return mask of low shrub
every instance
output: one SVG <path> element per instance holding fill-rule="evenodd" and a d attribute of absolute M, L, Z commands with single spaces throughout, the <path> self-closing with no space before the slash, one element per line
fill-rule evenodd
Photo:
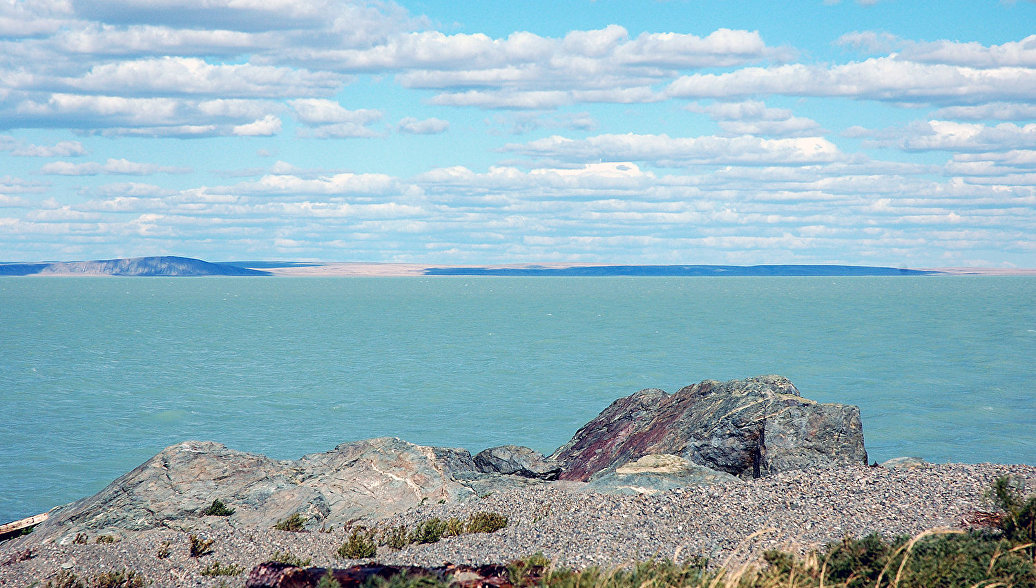
<path fill-rule="evenodd" d="M 304 560 L 297 556 L 287 551 L 283 552 L 277 551 L 267 559 L 270 561 L 300 567 L 305 567 L 311 564 L 311 557 Z"/>
<path fill-rule="evenodd" d="M 121 570 L 102 573 L 95 576 L 91 584 L 91 588 L 142 588 L 147 582 L 145 577 L 133 570 Z"/>
<path fill-rule="evenodd" d="M 347 559 L 362 559 L 375 557 L 377 549 L 377 544 L 375 540 L 375 531 L 359 526 L 352 529 L 350 535 L 346 541 L 336 552 L 339 557 Z"/>
<path fill-rule="evenodd" d="M 165 559 L 169 557 L 171 553 L 171 542 L 167 540 L 162 543 L 159 547 L 156 556 L 160 559 Z"/>
<path fill-rule="evenodd" d="M 302 532 L 306 530 L 304 526 L 308 519 L 297 512 L 277 522 L 273 528 L 277 530 L 296 532 Z"/>
<path fill-rule="evenodd" d="M 244 571 L 243 568 L 234 564 L 221 565 L 219 561 L 215 561 L 200 572 L 204 576 L 214 577 L 217 576 L 235 576 L 240 574 Z"/>
<path fill-rule="evenodd" d="M 397 550 L 401 549 L 408 544 L 408 529 L 404 526 L 391 526 L 380 533 L 379 544 L 384 545 Z"/>
<path fill-rule="evenodd" d="M 197 535 L 191 534 L 189 537 L 189 548 L 190 556 L 196 558 L 213 553 L 214 550 L 213 545 L 215 540 L 209 539 L 203 539 L 198 537 Z"/>
<path fill-rule="evenodd" d="M 508 518 L 497 513 L 485 512 L 477 512 L 470 516 L 466 530 L 467 533 L 491 533 L 506 527 L 508 523 Z"/>
<path fill-rule="evenodd" d="M 203 516 L 217 516 L 224 517 L 232 515 L 235 511 L 235 509 L 227 507 L 220 499 L 214 499 L 211 505 L 201 512 Z"/>
<path fill-rule="evenodd" d="M 425 544 L 437 542 L 442 538 L 447 526 L 446 522 L 438 518 L 432 518 L 419 523 L 411 533 L 409 539 L 409 543 Z"/>
<path fill-rule="evenodd" d="M 95 538 L 95 543 L 100 544 L 111 544 L 119 542 L 120 540 L 118 537 L 110 535 L 100 535 Z"/>
<path fill-rule="evenodd" d="M 85 588 L 85 584 L 81 581 L 75 573 L 70 570 L 61 569 L 56 576 L 45 584 L 45 588 Z"/>

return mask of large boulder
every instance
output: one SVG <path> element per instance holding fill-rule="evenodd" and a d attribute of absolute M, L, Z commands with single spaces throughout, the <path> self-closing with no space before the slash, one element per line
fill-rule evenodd
<path fill-rule="evenodd" d="M 71 541 L 77 534 L 120 533 L 160 527 L 193 530 L 205 525 L 203 511 L 217 499 L 236 511 L 226 520 L 237 526 L 270 527 L 295 513 L 307 518 L 307 528 L 338 526 L 358 522 L 372 522 L 403 512 L 425 501 L 457 501 L 475 497 L 475 491 L 454 479 L 455 474 L 475 469 L 467 450 L 419 446 L 396 438 L 380 438 L 342 444 L 330 452 L 307 455 L 295 461 L 277 461 L 264 456 L 232 450 L 219 443 L 190 441 L 170 446 L 91 497 L 53 510 L 49 519 L 32 533 L 39 540 Z"/>
<path fill-rule="evenodd" d="M 867 463 L 858 406 L 823 404 L 804 398 L 788 379 L 778 375 L 724 382 L 708 380 L 686 387 L 671 395 L 661 390 L 649 389 L 615 401 L 597 417 L 580 429 L 570 441 L 550 456 L 564 464 L 559 479 L 584 481 L 600 471 L 618 467 L 650 454 L 676 454 L 692 463 L 743 478 L 767 476 L 783 471 Z"/>

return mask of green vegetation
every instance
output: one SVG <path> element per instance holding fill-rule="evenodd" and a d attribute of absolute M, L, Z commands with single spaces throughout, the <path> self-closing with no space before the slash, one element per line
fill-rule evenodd
<path fill-rule="evenodd" d="M 336 552 L 339 557 L 347 559 L 362 559 L 374 557 L 376 555 L 377 545 L 375 538 L 375 531 L 361 526 L 353 527 L 349 537 L 346 541 Z"/>
<path fill-rule="evenodd" d="M 277 551 L 267 559 L 269 561 L 286 564 L 298 567 L 304 567 L 309 566 L 311 562 L 311 557 L 304 560 L 297 556 L 287 551 L 283 552 Z"/>
<path fill-rule="evenodd" d="M 507 517 L 496 513 L 484 512 L 477 512 L 470 517 L 466 527 L 466 533 L 491 533 L 506 527 L 508 523 Z"/>
<path fill-rule="evenodd" d="M 508 521 L 507 517 L 496 513 L 478 512 L 473 514 L 465 521 L 455 517 L 444 520 L 437 518 L 431 518 L 421 522 L 411 531 L 405 526 L 390 526 L 381 530 L 362 527 L 354 527 L 347 541 L 336 552 L 340 557 L 348 559 L 363 559 L 375 556 L 377 545 L 383 545 L 395 549 L 401 549 L 411 544 L 427 544 L 437 542 L 443 538 L 472 533 L 490 533 L 506 527 Z"/>
<path fill-rule="evenodd" d="M 101 573 L 96 576 L 91 584 L 91 588 L 141 588 L 146 585 L 146 580 L 144 576 L 131 569 Z"/>
<path fill-rule="evenodd" d="M 61 570 L 54 578 L 47 582 L 44 588 L 141 588 L 147 584 L 145 577 L 133 570 L 126 569 L 101 573 L 93 577 L 89 584 L 84 583 L 72 570 Z"/>
<path fill-rule="evenodd" d="M 85 533 L 77 533 L 73 540 L 73 544 L 88 544 L 88 538 Z"/>
<path fill-rule="evenodd" d="M 1036 560 L 1036 493 L 1026 499 L 1024 495 L 1024 481 L 1005 476 L 997 479 L 990 493 L 990 497 L 997 506 L 1004 511 L 1003 516 L 998 526 L 1002 531 L 1005 539 L 1013 542 L 1029 544 L 1026 550 Z"/>
<path fill-rule="evenodd" d="M 211 505 L 201 512 L 203 516 L 217 516 L 224 517 L 232 515 L 236 510 L 232 508 L 228 508 L 220 499 L 214 499 Z"/>
<path fill-rule="evenodd" d="M 85 584 L 80 580 L 74 572 L 62 569 L 53 579 L 49 580 L 45 586 L 45 588 L 85 588 Z"/>
<path fill-rule="evenodd" d="M 110 535 L 100 535 L 95 538 L 95 543 L 100 544 L 111 544 L 119 542 L 120 540 L 118 537 Z"/>
<path fill-rule="evenodd" d="M 317 585 L 317 588 L 341 588 L 341 584 L 336 580 L 331 571 L 332 570 L 327 570 L 324 576 L 321 577 Z"/>
<path fill-rule="evenodd" d="M 159 547 L 156 556 L 160 559 L 165 559 L 169 557 L 171 553 L 171 541 L 166 540 Z"/>
<path fill-rule="evenodd" d="M 302 532 L 305 530 L 304 526 L 308 519 L 296 512 L 288 517 L 277 522 L 273 528 L 277 530 L 296 532 Z"/>
<path fill-rule="evenodd" d="M 190 556 L 196 558 L 213 553 L 214 549 L 213 547 L 214 540 L 210 539 L 202 539 L 192 533 L 189 537 L 189 544 Z"/>
<path fill-rule="evenodd" d="M 847 538 L 803 555 L 774 550 L 763 553 L 764 564 L 708 569 L 706 559 L 697 556 L 681 563 L 653 560 L 618 569 L 589 568 L 578 571 L 555 567 L 540 553 L 507 565 L 509 581 L 518 588 L 823 588 L 923 588 L 939 586 L 1036 588 L 1036 496 L 1025 497 L 1021 482 L 1001 477 L 988 494 L 1001 513 L 981 513 L 984 520 L 995 523 L 993 529 L 965 531 L 949 529 L 930 530 L 913 537 L 884 538 L 876 534 L 857 539 Z M 377 579 L 369 585 L 376 588 L 445 588 L 449 584 L 431 576 L 401 575 L 387 580 Z M 469 519 L 464 532 L 491 532 L 506 524 L 506 518 L 480 512 Z M 443 536 L 447 528 L 457 528 L 449 521 L 429 519 L 407 536 L 412 541 Z M 390 528 L 382 537 L 396 542 L 406 529 Z"/>
<path fill-rule="evenodd" d="M 215 561 L 200 572 L 204 576 L 214 577 L 219 576 L 235 576 L 241 574 L 244 570 L 243 568 L 234 564 L 221 565 L 219 561 Z"/>
<path fill-rule="evenodd" d="M 437 542 L 441 539 L 447 527 L 447 523 L 439 518 L 432 518 L 419 523 L 417 526 L 410 534 L 408 539 L 409 543 L 425 544 Z"/>

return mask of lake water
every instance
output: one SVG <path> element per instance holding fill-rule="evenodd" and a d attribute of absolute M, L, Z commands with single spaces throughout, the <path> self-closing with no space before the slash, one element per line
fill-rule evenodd
<path fill-rule="evenodd" d="M 1036 463 L 1036 277 L 720 278 L 0 278 L 0 524 L 92 494 L 170 444 L 189 439 L 215 440 L 234 448 L 287 459 L 362 438 L 390 435 L 418 443 L 480 449 L 510 442 L 550 453 L 615 399 L 650 386 L 671 391 L 707 378 L 723 380 L 772 373 L 788 376 L 807 398 L 860 405 L 867 448 L 873 461 L 910 454 L 934 461 Z"/>

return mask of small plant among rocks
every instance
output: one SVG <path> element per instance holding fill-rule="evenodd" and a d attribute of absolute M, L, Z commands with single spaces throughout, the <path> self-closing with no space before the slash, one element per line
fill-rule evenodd
<path fill-rule="evenodd" d="M 73 540 L 73 544 L 88 544 L 88 536 L 84 533 L 77 533 Z"/>
<path fill-rule="evenodd" d="M 210 554 L 214 552 L 213 543 L 214 545 L 214 540 L 210 539 L 203 539 L 198 537 L 197 535 L 191 534 L 189 537 L 189 551 L 191 557 L 198 558 Z"/>
<path fill-rule="evenodd" d="M 298 567 L 304 567 L 309 566 L 311 562 L 311 557 L 304 560 L 288 551 L 283 552 L 277 551 L 267 559 L 269 561 L 286 564 Z"/>
<path fill-rule="evenodd" d="M 1017 543 L 1028 544 L 1026 550 L 1036 559 L 1036 493 L 1026 498 L 1024 494 L 1025 489 L 1023 480 L 1015 480 L 1006 476 L 997 479 L 989 494 L 996 505 L 1004 511 L 1004 515 L 1000 520 L 998 525 L 1002 532 L 1005 539 Z"/>
<path fill-rule="evenodd" d="M 110 535 L 100 535 L 95 538 L 95 543 L 100 544 L 111 544 L 119 542 L 120 540 L 118 537 Z"/>
<path fill-rule="evenodd" d="M 127 570 L 112 571 L 99 574 L 95 577 L 92 583 L 92 588 L 142 588 L 146 583 L 145 577 L 133 570 Z"/>
<path fill-rule="evenodd" d="M 362 526 L 358 526 L 353 528 L 347 540 L 336 552 L 338 556 L 347 559 L 362 559 L 374 557 L 377 551 L 377 544 L 375 540 L 375 532 Z"/>
<path fill-rule="evenodd" d="M 409 539 L 409 543 L 425 544 L 437 542 L 441 539 L 447 527 L 447 523 L 441 519 L 433 517 L 418 524 L 416 528 L 410 534 Z"/>
<path fill-rule="evenodd" d="M 478 512 L 471 515 L 467 524 L 466 533 L 491 533 L 506 527 L 508 523 L 508 519 L 506 516 L 490 512 Z"/>
<path fill-rule="evenodd" d="M 244 571 L 243 568 L 234 564 L 221 565 L 219 561 L 215 561 L 201 571 L 201 575 L 210 577 L 223 576 L 235 576 L 240 574 Z"/>
<path fill-rule="evenodd" d="M 408 529 L 404 526 L 390 526 L 381 533 L 379 540 L 379 544 L 384 545 L 397 550 L 403 549 L 408 543 Z"/>
<path fill-rule="evenodd" d="M 203 516 L 215 516 L 226 517 L 232 515 L 235 511 L 235 509 L 227 507 L 220 499 L 214 499 L 211 505 L 201 512 Z"/>
<path fill-rule="evenodd" d="M 302 532 L 306 530 L 304 526 L 307 521 L 307 518 L 302 516 L 297 512 L 277 522 L 273 528 L 277 530 L 296 532 Z"/>
<path fill-rule="evenodd" d="M 55 577 L 46 583 L 45 588 L 85 588 L 85 584 L 81 581 L 75 573 L 70 570 L 62 569 Z"/>
<path fill-rule="evenodd" d="M 317 588 L 341 588 L 341 584 L 337 580 L 329 569 L 320 579 L 317 585 Z"/>
<path fill-rule="evenodd" d="M 156 556 L 160 559 L 165 559 L 169 557 L 171 553 L 171 542 L 167 540 L 163 542 L 163 544 L 159 546 Z"/>

